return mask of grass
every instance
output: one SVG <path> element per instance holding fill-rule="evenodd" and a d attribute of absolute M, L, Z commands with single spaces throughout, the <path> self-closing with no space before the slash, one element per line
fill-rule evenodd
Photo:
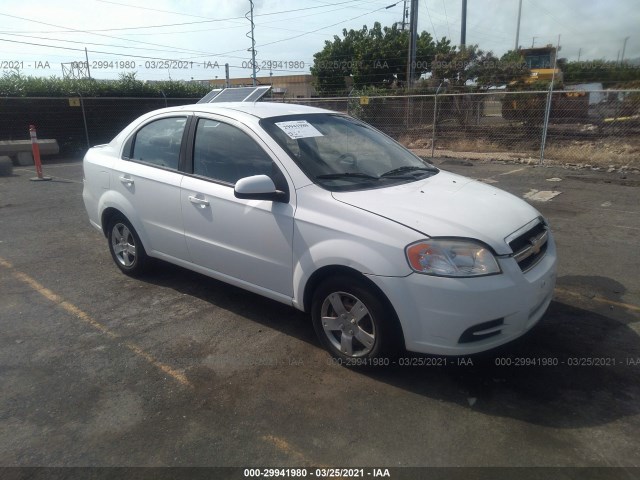
<path fill-rule="evenodd" d="M 576 142 L 570 145 L 548 145 L 545 149 L 545 159 L 565 163 L 579 163 L 602 167 L 608 167 L 612 165 L 617 167 L 626 166 L 633 168 L 640 168 L 640 146 L 634 146 L 629 143 L 627 138 L 617 142 L 611 141 L 585 142 Z"/>

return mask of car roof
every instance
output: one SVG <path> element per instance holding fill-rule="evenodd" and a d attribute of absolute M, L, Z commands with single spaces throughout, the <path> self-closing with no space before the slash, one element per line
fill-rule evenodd
<path fill-rule="evenodd" d="M 233 112 L 239 112 L 261 118 L 265 118 L 296 114 L 321 113 L 332 113 L 332 111 L 324 109 L 302 105 L 285 103 L 263 102 L 227 102 L 223 103 L 217 103 L 186 105 L 178 108 L 178 110 L 191 110 L 195 111 L 226 114 L 233 117 Z"/>
<path fill-rule="evenodd" d="M 243 122 L 245 122 L 252 118 L 257 119 L 290 115 L 305 114 L 337 113 L 334 111 L 302 105 L 285 103 L 263 102 L 222 102 L 215 104 L 207 103 L 199 104 L 190 104 L 172 107 L 168 107 L 148 112 L 137 119 L 130 124 L 115 137 L 111 141 L 116 143 L 124 141 L 124 138 L 137 129 L 145 122 L 158 115 L 170 115 L 185 112 L 193 112 L 217 114 Z"/>

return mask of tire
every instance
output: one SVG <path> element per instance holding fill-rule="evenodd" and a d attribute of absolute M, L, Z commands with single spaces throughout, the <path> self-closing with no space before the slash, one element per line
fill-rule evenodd
<path fill-rule="evenodd" d="M 147 268 L 150 260 L 137 233 L 129 221 L 122 214 L 117 214 L 110 219 L 107 230 L 108 234 L 108 244 L 111 255 L 115 263 L 122 272 L 131 276 L 137 276 L 143 273 Z"/>
<path fill-rule="evenodd" d="M 379 294 L 363 280 L 348 275 L 324 280 L 317 288 L 314 294 L 312 304 L 312 319 L 315 331 L 324 347 L 341 363 L 350 366 L 386 365 L 382 360 L 387 360 L 397 352 L 401 337 L 398 320 L 392 309 L 381 299 Z"/>

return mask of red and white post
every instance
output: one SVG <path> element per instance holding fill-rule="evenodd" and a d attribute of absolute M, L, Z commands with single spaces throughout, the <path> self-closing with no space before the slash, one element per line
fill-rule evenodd
<path fill-rule="evenodd" d="M 30 135 L 32 146 L 33 157 L 36 170 L 37 177 L 32 178 L 29 180 L 36 181 L 42 181 L 51 180 L 51 177 L 43 177 L 42 166 L 40 156 L 40 151 L 36 133 L 36 129 L 34 125 L 29 126 Z"/>

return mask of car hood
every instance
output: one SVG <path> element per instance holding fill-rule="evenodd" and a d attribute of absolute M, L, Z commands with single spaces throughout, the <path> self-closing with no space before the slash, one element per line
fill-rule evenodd
<path fill-rule="evenodd" d="M 540 215 L 537 210 L 522 200 L 502 190 L 471 179 L 444 171 L 426 179 L 389 187 L 371 190 L 348 192 L 333 192 L 333 197 L 339 201 L 384 217 L 420 232 L 429 237 L 464 237 L 477 239 L 491 246 L 497 254 L 511 254 L 511 250 L 505 241 L 505 238 Z"/>

